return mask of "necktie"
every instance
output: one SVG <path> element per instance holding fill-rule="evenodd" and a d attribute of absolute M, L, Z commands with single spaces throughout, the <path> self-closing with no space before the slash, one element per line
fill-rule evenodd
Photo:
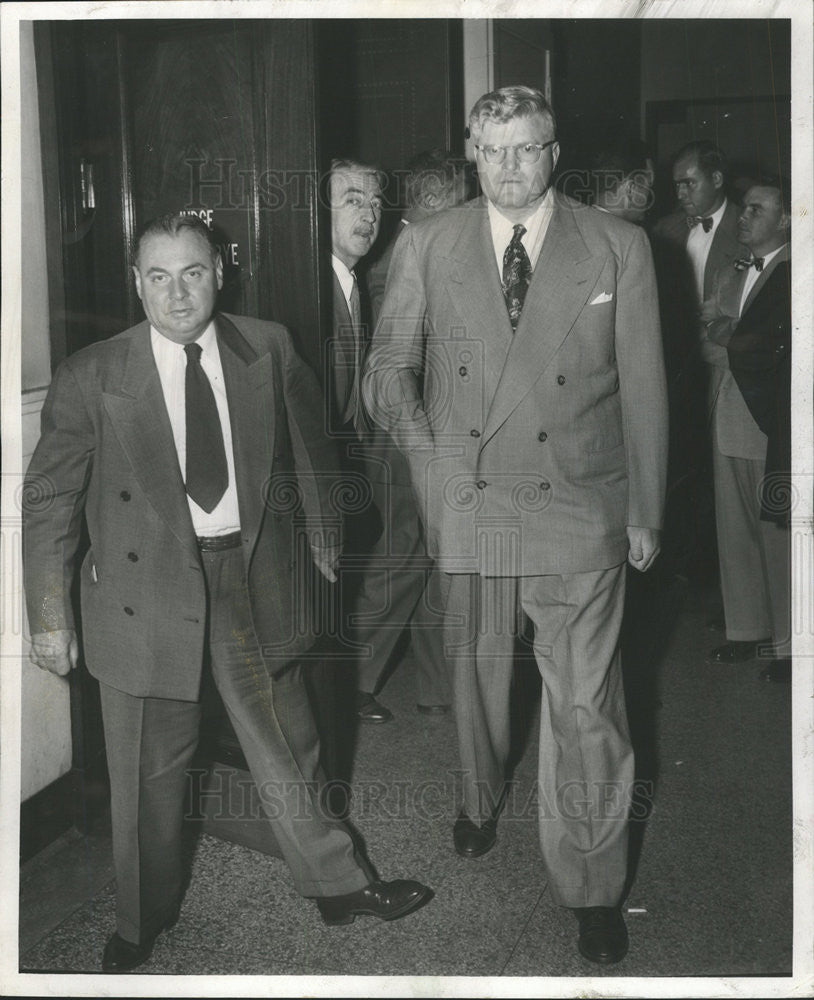
<path fill-rule="evenodd" d="M 200 363 L 202 350 L 199 344 L 193 343 L 184 346 L 187 359 L 185 378 L 186 448 L 186 492 L 206 513 L 212 513 L 228 487 L 228 471 L 222 430 L 212 387 Z"/>
<path fill-rule="evenodd" d="M 704 232 L 708 232 L 711 230 L 713 223 L 712 217 L 692 216 L 688 216 L 686 221 L 689 228 L 692 229 L 700 223 Z"/>
<path fill-rule="evenodd" d="M 756 271 L 761 272 L 763 269 L 765 257 L 754 257 L 752 258 L 742 258 L 735 261 L 734 266 L 736 270 L 741 271 L 748 270 L 751 266 L 755 267 Z"/>
<path fill-rule="evenodd" d="M 526 231 L 522 224 L 514 225 L 513 236 L 504 254 L 503 264 L 502 287 L 513 331 L 516 331 L 522 310 L 527 289 L 530 283 L 532 272 L 531 262 L 521 240 Z"/>

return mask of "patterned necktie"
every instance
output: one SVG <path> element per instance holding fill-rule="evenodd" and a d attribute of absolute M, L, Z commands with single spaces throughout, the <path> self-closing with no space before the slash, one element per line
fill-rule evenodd
<path fill-rule="evenodd" d="M 198 343 L 186 344 L 184 350 L 187 356 L 185 379 L 186 447 L 186 491 L 199 507 L 208 513 L 212 513 L 228 487 L 228 471 L 222 429 L 213 390 L 207 377 L 200 364 L 202 349 Z"/>
<path fill-rule="evenodd" d="M 522 310 L 527 289 L 530 283 L 532 272 L 532 266 L 525 248 L 521 241 L 526 229 L 522 224 L 514 225 L 513 236 L 504 254 L 503 261 L 502 287 L 513 331 L 517 328 Z"/>
<path fill-rule="evenodd" d="M 761 272 L 764 266 L 765 257 L 754 257 L 752 258 L 742 258 L 735 261 L 734 266 L 736 270 L 741 271 L 748 270 L 751 266 L 755 267 L 756 271 Z"/>
<path fill-rule="evenodd" d="M 713 223 L 712 217 L 692 216 L 688 216 L 686 220 L 689 228 L 692 229 L 700 223 L 704 232 L 708 232 L 711 230 Z"/>

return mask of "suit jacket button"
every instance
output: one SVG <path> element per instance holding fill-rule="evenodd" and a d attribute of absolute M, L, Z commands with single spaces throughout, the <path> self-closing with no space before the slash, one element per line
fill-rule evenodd
<path fill-rule="evenodd" d="M 476 487 L 481 490 L 482 490 L 487 486 L 487 482 L 483 480 L 479 480 L 478 482 L 477 480 Z"/>
<path fill-rule="evenodd" d="M 557 378 L 557 383 L 560 385 L 564 385 L 566 381 L 566 380 L 565 376 L 561 375 L 560 374 Z"/>
<path fill-rule="evenodd" d="M 482 435 L 480 433 L 477 429 L 474 429 L 470 430 L 470 435 L 474 438 L 478 438 Z"/>
<path fill-rule="evenodd" d="M 122 501 L 130 501 L 132 495 L 127 491 L 125 490 L 120 493 L 120 497 Z"/>
<path fill-rule="evenodd" d="M 544 492 L 550 489 L 550 483 L 546 481 L 544 481 L 540 483 L 540 490 Z"/>
<path fill-rule="evenodd" d="M 133 616 L 134 612 L 132 608 L 128 607 L 124 607 L 124 613 L 128 615 L 129 616 Z"/>
<path fill-rule="evenodd" d="M 127 558 L 132 562 L 137 562 L 139 558 L 137 554 L 134 552 L 130 552 L 127 554 Z"/>
<path fill-rule="evenodd" d="M 458 372 L 459 370 L 459 375 L 463 376 L 467 376 L 468 370 L 466 366 L 460 366 Z"/>
<path fill-rule="evenodd" d="M 543 442 L 547 441 L 547 433 L 544 431 L 540 431 L 538 434 L 538 441 Z"/>

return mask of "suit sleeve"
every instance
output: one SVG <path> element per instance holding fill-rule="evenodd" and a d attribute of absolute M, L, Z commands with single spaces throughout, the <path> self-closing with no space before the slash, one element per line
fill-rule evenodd
<path fill-rule="evenodd" d="M 396 241 L 391 261 L 383 305 L 366 363 L 363 380 L 364 402 L 373 420 L 389 433 L 412 466 L 418 455 L 433 447 L 433 435 L 423 406 L 422 381 L 425 352 L 424 335 L 424 320 L 427 309 L 426 294 L 412 228 Z"/>
<path fill-rule="evenodd" d="M 656 529 L 661 528 L 665 500 L 668 441 L 668 416 L 666 387 L 656 285 L 651 251 L 645 233 L 637 228 L 621 264 L 617 284 L 616 329 L 616 351 L 629 484 L 628 525 Z"/>
<path fill-rule="evenodd" d="M 321 547 L 339 544 L 341 533 L 341 516 L 334 501 L 334 496 L 338 481 L 338 459 L 334 445 L 326 432 L 324 421 L 324 405 L 316 376 L 295 351 L 290 335 L 286 332 L 284 337 L 283 360 L 285 373 L 284 390 L 288 424 L 298 485 L 301 492 L 309 537 L 313 544 Z"/>
<path fill-rule="evenodd" d="M 75 559 L 81 533 L 86 495 L 96 445 L 94 428 L 81 388 L 69 362 L 63 362 L 55 374 L 42 410 L 40 438 L 26 474 L 23 493 L 24 555 L 25 588 L 30 630 L 32 634 L 75 627 L 70 595 L 75 569 Z"/>

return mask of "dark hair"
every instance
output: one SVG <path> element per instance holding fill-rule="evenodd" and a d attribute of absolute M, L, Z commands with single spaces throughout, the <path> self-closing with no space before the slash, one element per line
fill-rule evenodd
<path fill-rule="evenodd" d="M 770 188 L 777 190 L 782 211 L 787 215 L 791 215 L 791 187 L 789 179 L 783 176 L 775 174 L 759 174 L 757 179 L 749 186 L 754 186 Z"/>
<path fill-rule="evenodd" d="M 695 158 L 699 168 L 709 179 L 715 171 L 720 172 L 725 180 L 728 172 L 728 167 L 725 155 L 721 149 L 716 144 L 709 140 L 696 140 L 688 143 L 679 150 L 672 159 L 674 164 L 680 160 L 691 157 Z"/>
<path fill-rule="evenodd" d="M 421 202 L 423 192 L 429 188 L 433 192 L 449 189 L 454 183 L 456 178 L 470 169 L 470 163 L 464 157 L 455 155 L 451 151 L 443 149 L 434 149 L 419 153 L 408 162 L 404 182 L 405 203 L 409 208 Z"/>
<path fill-rule="evenodd" d="M 648 159 L 652 160 L 652 155 L 645 143 L 638 139 L 628 138 L 620 138 L 607 144 L 594 155 L 591 165 L 591 173 L 595 181 L 592 189 L 596 195 L 613 191 L 632 174 L 648 170 Z"/>
<path fill-rule="evenodd" d="M 133 260 L 138 267 L 140 251 L 144 240 L 150 236 L 167 235 L 176 236 L 183 231 L 190 231 L 198 234 L 208 246 L 213 262 L 218 258 L 220 252 L 207 225 L 195 214 L 169 213 L 150 220 L 144 224 L 138 232 L 133 243 Z"/>

